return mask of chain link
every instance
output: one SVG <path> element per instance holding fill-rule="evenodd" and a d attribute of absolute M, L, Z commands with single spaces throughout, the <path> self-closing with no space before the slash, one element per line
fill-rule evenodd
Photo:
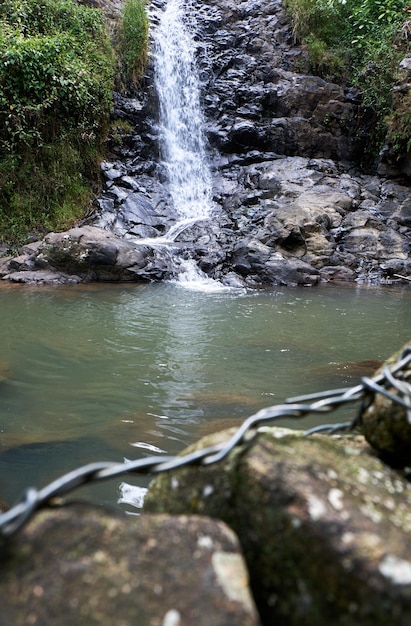
<path fill-rule="evenodd" d="M 305 431 L 305 436 L 320 432 L 328 433 L 361 431 L 361 421 L 364 410 L 371 404 L 376 394 L 381 394 L 405 408 L 408 421 L 411 425 L 411 385 L 407 379 L 411 378 L 411 346 L 403 351 L 395 364 L 391 367 L 385 366 L 381 373 L 373 378 L 363 377 L 360 385 L 349 388 L 336 389 L 288 399 L 286 403 L 265 408 L 246 419 L 228 441 L 201 449 L 182 456 L 153 456 L 146 458 L 122 463 L 106 462 L 96 462 L 75 469 L 55 480 L 39 490 L 33 487 L 27 488 L 21 499 L 11 509 L 0 515 L 0 536 L 7 538 L 14 534 L 41 508 L 55 506 L 58 499 L 80 486 L 90 482 L 103 481 L 128 474 L 156 474 L 177 469 L 183 466 L 208 465 L 221 461 L 236 447 L 252 440 L 262 423 L 285 418 L 298 419 L 314 413 L 329 413 L 342 405 L 358 402 L 359 406 L 356 416 L 352 421 L 335 424 L 324 424 Z"/>

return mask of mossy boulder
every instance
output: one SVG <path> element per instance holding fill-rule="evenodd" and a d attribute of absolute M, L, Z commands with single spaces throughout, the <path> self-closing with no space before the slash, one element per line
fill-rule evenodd
<path fill-rule="evenodd" d="M 203 626 L 259 626 L 259 621 L 248 586 L 248 576 L 235 534 L 221 522 L 197 517 L 152 516 L 125 518 L 88 505 L 77 505 L 56 511 L 40 513 L 13 541 L 0 543 L 0 582 L 1 624 L 13 625 L 33 624 L 44 626 L 176 626 L 190 625 Z"/>
<path fill-rule="evenodd" d="M 138 246 L 131 242 L 105 230 L 94 226 L 82 226 L 60 233 L 49 233 L 40 244 L 33 246 L 25 246 L 21 254 L 0 264 L 0 277 L 15 282 L 40 283 L 64 283 L 102 281 L 115 282 L 119 281 L 130 282 L 151 280 L 153 270 L 157 276 L 157 269 L 152 270 L 151 263 L 153 250 L 145 246 Z"/>
<path fill-rule="evenodd" d="M 411 545 L 409 541 L 411 526 L 411 489 L 407 480 L 377 458 L 361 436 L 331 437 L 320 435 L 305 437 L 300 432 L 264 427 L 250 443 L 237 446 L 225 461 L 213 465 L 183 468 L 160 476 L 151 484 L 145 503 L 145 512 L 194 513 L 220 518 L 230 525 L 239 537 L 250 572 L 252 589 L 264 624 L 286 624 L 290 626 L 325 626 L 383 626 L 393 622 L 398 626 L 408 626 L 411 619 Z M 228 439 L 231 431 L 224 431 L 202 439 L 195 447 L 205 447 Z"/>
<path fill-rule="evenodd" d="M 370 405 L 362 414 L 359 426 L 366 439 L 370 444 L 383 458 L 396 467 L 410 466 L 411 459 L 411 360 L 396 376 L 400 381 L 410 404 L 408 409 L 394 400 L 380 393 L 375 395 Z M 382 374 L 385 368 L 391 369 L 397 363 L 401 357 L 411 353 L 411 342 L 408 342 L 396 353 L 386 361 L 376 373 L 376 375 Z M 392 385 L 387 385 L 387 391 L 399 399 L 404 395 Z"/>

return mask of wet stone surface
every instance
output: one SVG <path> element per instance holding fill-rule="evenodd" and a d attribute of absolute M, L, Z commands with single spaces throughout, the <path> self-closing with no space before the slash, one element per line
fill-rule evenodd
<path fill-rule="evenodd" d="M 63 626 L 136 626 L 183 626 L 193 624 L 223 626 L 259 626 L 259 621 L 248 586 L 248 576 L 235 534 L 221 522 L 195 517 L 152 516 L 123 518 L 86 505 L 77 505 L 54 512 L 41 513 L 10 543 L 1 546 L 1 575 L 0 596 L 2 608 L 1 623 L 51 625 L 57 622 Z"/>
<path fill-rule="evenodd" d="M 331 437 L 317 435 L 305 439 L 296 431 L 264 427 L 250 445 L 238 448 L 221 464 L 198 468 L 185 468 L 157 478 L 150 487 L 145 506 L 146 512 L 194 513 L 219 517 L 231 526 L 239 537 L 250 572 L 252 589 L 264 624 L 281 623 L 296 625 L 375 626 L 390 623 L 405 626 L 411 618 L 411 552 L 408 538 L 411 527 L 411 489 L 404 477 L 382 463 L 372 452 L 362 437 Z M 196 447 L 211 445 L 228 439 L 230 432 L 224 431 L 203 439 Z"/>

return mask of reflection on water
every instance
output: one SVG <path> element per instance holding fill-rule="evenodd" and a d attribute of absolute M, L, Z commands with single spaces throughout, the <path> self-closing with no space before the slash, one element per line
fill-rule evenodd
<path fill-rule="evenodd" d="M 1 310 L 0 325 L 0 385 L 1 475 L 0 494 L 13 501 L 28 483 L 41 486 L 53 478 L 81 464 L 99 460 L 119 461 L 160 453 L 175 454 L 206 431 L 232 425 L 265 406 L 279 403 L 288 397 L 341 386 L 351 386 L 409 339 L 411 292 L 406 288 L 325 287 L 307 290 L 236 291 L 206 292 L 187 290 L 177 285 L 89 285 L 52 288 L 4 287 L 0 289 Z M 87 496 L 102 502 L 130 501 L 133 497 L 117 491 L 120 485 L 107 483 L 99 487 L 87 488 Z M 320 423 L 323 418 L 311 415 L 303 424 L 309 426 Z M 147 482 L 126 478 L 144 490 Z M 281 424 L 296 427 L 295 422 Z"/>

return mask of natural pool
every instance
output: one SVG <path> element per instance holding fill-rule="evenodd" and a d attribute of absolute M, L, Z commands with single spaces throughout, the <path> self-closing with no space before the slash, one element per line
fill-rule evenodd
<path fill-rule="evenodd" d="M 163 452 L 173 455 L 207 432 L 238 424 L 255 411 L 295 395 L 355 384 L 361 375 L 368 375 L 377 364 L 402 346 L 411 336 L 411 290 L 407 287 L 322 286 L 310 289 L 235 290 L 209 291 L 188 289 L 178 284 L 121 285 L 97 284 L 65 287 L 0 286 L 0 311 L 0 495 L 13 502 L 27 485 L 40 487 L 68 470 L 93 461 L 133 459 Z M 119 497 L 120 479 L 80 489 L 78 494 L 99 502 L 115 504 Z M 301 423 L 302 428 L 323 422 L 325 417 L 311 416 Z M 148 482 L 139 476 L 124 478 L 129 485 L 144 486 Z M 282 421 L 282 426 L 300 427 L 300 423 Z M 123 484 L 123 497 L 127 500 L 137 495 L 127 495 Z"/>

